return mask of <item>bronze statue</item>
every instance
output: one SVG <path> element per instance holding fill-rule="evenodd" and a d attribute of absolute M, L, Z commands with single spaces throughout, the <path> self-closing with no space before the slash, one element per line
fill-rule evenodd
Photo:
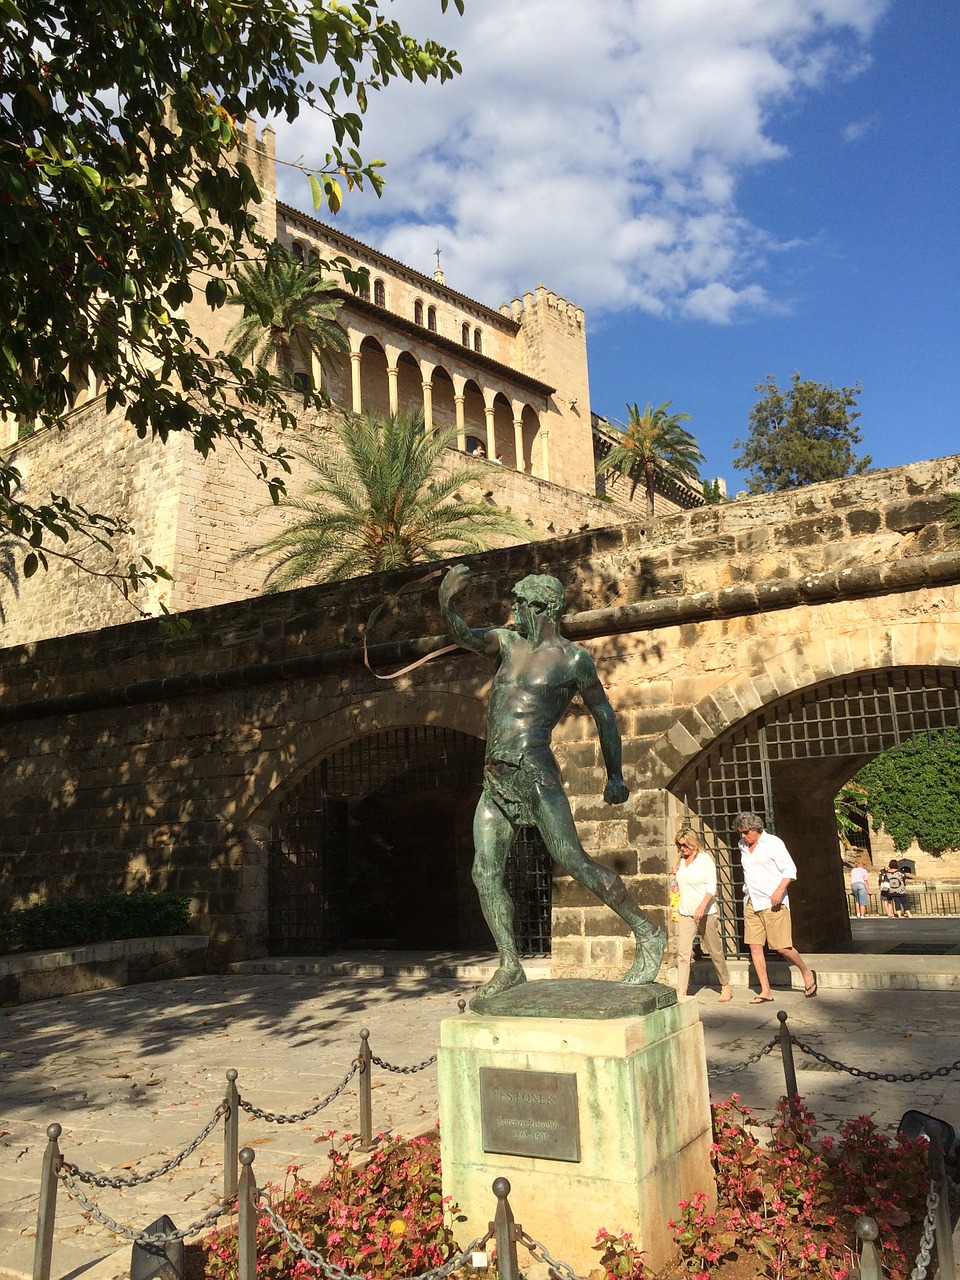
<path fill-rule="evenodd" d="M 452 601 L 466 581 L 467 567 L 458 564 L 446 574 L 438 594 L 446 624 L 459 645 L 476 653 L 500 658 L 490 697 L 483 789 L 473 823 L 475 854 L 472 872 L 484 915 L 500 953 L 499 970 L 477 993 L 478 999 L 495 995 L 527 980 L 519 961 L 513 926 L 514 909 L 503 880 L 506 860 L 519 826 L 536 826 L 552 858 L 626 922 L 636 938 L 636 959 L 621 981 L 638 986 L 656 978 L 666 943 L 666 933 L 652 925 L 632 902 L 620 877 L 583 851 L 551 747 L 551 734 L 578 693 L 596 722 L 607 776 L 603 799 L 610 805 L 624 804 L 629 794 L 621 773 L 621 740 L 615 717 L 590 654 L 558 633 L 565 600 L 564 588 L 556 578 L 544 575 L 525 576 L 513 589 L 514 626 L 471 630 Z"/>

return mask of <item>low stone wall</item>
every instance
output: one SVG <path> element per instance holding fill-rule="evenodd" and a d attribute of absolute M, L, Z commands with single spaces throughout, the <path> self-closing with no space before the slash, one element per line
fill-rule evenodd
<path fill-rule="evenodd" d="M 0 958 L 0 1004 L 12 1005 L 89 991 L 109 989 L 149 981 L 159 981 L 203 973 L 209 939 L 200 935 L 180 936 L 130 939 L 74 947 L 16 954 Z"/>
<path fill-rule="evenodd" d="M 51 556 L 49 569 L 27 582 L 0 580 L 0 628 L 5 646 L 135 621 L 137 608 L 155 616 L 164 607 L 175 613 L 261 596 L 268 563 L 239 555 L 253 543 L 263 543 L 281 529 L 285 514 L 273 505 L 248 453 L 223 445 L 204 459 L 194 448 L 190 438 L 174 432 L 166 443 L 138 439 L 119 409 L 107 415 L 102 396 L 76 410 L 64 432 L 42 431 L 14 446 L 10 457 L 23 476 L 24 492 L 38 503 L 52 490 L 65 493 L 89 509 L 121 516 L 130 527 L 106 548 L 84 546 L 87 566 L 101 573 L 146 556 L 169 571 L 174 580 L 145 585 L 131 603 L 101 580 Z M 474 474 L 463 490 L 465 498 L 512 512 L 528 531 L 528 540 L 552 539 L 637 518 L 624 501 L 606 501 L 509 468 L 453 452 L 450 466 L 466 466 Z M 286 485 L 293 495 L 303 490 L 303 464 L 293 457 Z M 300 425 L 312 430 L 330 422 L 330 414 L 303 414 Z M 665 516 L 677 508 L 668 498 L 660 497 L 658 511 Z M 500 548 L 518 543 L 518 538 L 494 537 L 491 544 Z"/>
<path fill-rule="evenodd" d="M 284 798 L 323 758 L 371 734 L 427 726 L 483 738 L 491 665 L 466 652 L 452 653 L 390 681 L 381 677 L 448 643 L 437 601 L 437 578 L 416 568 L 195 611 L 186 637 L 161 639 L 154 621 L 46 641 L 0 652 L 0 906 L 63 894 L 144 888 L 190 894 L 196 927 L 209 930 L 217 963 L 261 955 L 266 945 L 271 827 Z M 697 761 L 719 741 L 786 697 L 864 672 L 954 670 L 960 665 L 960 553 L 944 523 L 945 491 L 960 488 L 960 458 L 950 458 L 667 517 L 650 528 L 638 523 L 471 556 L 472 575 L 463 595 L 463 615 L 476 626 L 503 623 L 512 584 L 529 572 L 556 573 L 567 589 L 566 633 L 590 649 L 621 726 L 630 802 L 617 810 L 601 804 L 604 776 L 591 717 L 575 706 L 556 731 L 557 752 L 585 848 L 624 877 L 637 902 L 657 924 L 668 919 L 666 869 Z M 777 825 L 801 868 L 795 899 L 799 947 L 834 951 L 850 932 L 831 810 L 838 779 L 796 768 L 778 798 Z M 561 968 L 625 968 L 631 947 L 617 920 L 563 876 L 553 884 L 553 959 Z M 361 637 L 373 609 L 386 600 L 371 639 L 371 671 L 364 668 Z"/>

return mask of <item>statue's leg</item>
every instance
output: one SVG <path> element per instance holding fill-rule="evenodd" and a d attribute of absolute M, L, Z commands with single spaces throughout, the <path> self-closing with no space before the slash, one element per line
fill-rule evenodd
<path fill-rule="evenodd" d="M 659 971 L 667 941 L 666 933 L 653 925 L 636 907 L 619 875 L 590 857 L 582 847 L 565 793 L 557 787 L 540 788 L 540 830 L 551 856 L 580 883 L 585 886 L 627 923 L 636 939 L 636 955 L 632 967 L 620 980 L 625 983 L 639 985 L 654 981 Z"/>
<path fill-rule="evenodd" d="M 515 834 L 514 827 L 496 804 L 484 792 L 476 810 L 473 829 L 475 852 L 472 875 L 478 894 L 483 915 L 490 929 L 500 955 L 499 967 L 494 977 L 480 988 L 475 998 L 494 995 L 527 981 L 519 960 L 514 931 L 514 905 L 505 887 L 504 879 L 505 865 Z"/>

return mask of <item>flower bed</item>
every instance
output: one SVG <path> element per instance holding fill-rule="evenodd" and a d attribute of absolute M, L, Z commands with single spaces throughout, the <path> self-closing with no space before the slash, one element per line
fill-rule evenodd
<path fill-rule="evenodd" d="M 734 1097 L 713 1107 L 717 1203 L 712 1206 L 703 1190 L 680 1204 L 672 1227 L 677 1245 L 675 1262 L 659 1273 L 658 1280 L 846 1280 L 856 1268 L 855 1220 L 867 1213 L 879 1223 L 885 1275 L 892 1280 L 907 1280 L 915 1258 L 927 1192 L 924 1143 L 883 1134 L 867 1116 L 846 1123 L 835 1137 L 817 1135 L 815 1121 L 799 1099 L 791 1106 L 783 1099 L 772 1122 L 765 1126 Z M 284 1186 L 270 1189 L 273 1208 L 324 1259 L 349 1271 L 384 1280 L 416 1275 L 456 1254 L 456 1207 L 444 1202 L 440 1188 L 439 1138 L 385 1138 L 364 1163 L 354 1163 L 355 1140 L 330 1134 L 330 1170 L 318 1184 L 310 1185 L 291 1167 Z M 596 1240 L 598 1263 L 593 1280 L 653 1280 L 629 1233 L 601 1229 Z M 293 1252 L 264 1216 L 258 1229 L 258 1280 L 309 1280 L 321 1274 Z M 230 1280 L 237 1275 L 236 1230 L 231 1226 L 192 1248 L 187 1280 Z"/>

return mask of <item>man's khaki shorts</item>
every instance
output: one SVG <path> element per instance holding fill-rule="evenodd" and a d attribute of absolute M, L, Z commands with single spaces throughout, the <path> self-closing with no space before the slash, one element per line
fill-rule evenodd
<path fill-rule="evenodd" d="M 744 911 L 745 941 L 747 945 L 767 943 L 772 950 L 780 950 L 793 947 L 791 917 L 789 908 L 781 907 L 777 910 L 769 909 L 756 912 L 750 901 L 746 899 Z"/>

